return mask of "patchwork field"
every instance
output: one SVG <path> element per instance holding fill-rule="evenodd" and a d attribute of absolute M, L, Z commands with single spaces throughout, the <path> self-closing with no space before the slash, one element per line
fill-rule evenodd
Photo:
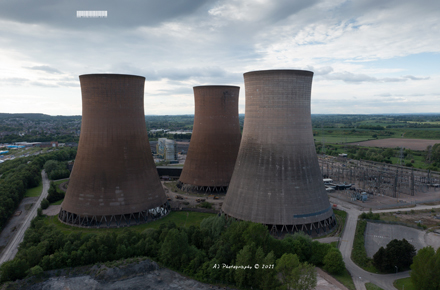
<path fill-rule="evenodd" d="M 428 145 L 433 145 L 440 142 L 440 140 L 413 139 L 393 138 L 384 139 L 372 140 L 362 142 L 352 143 L 349 145 L 355 145 L 373 147 L 394 148 L 399 147 L 403 147 L 407 149 L 416 150 L 426 150 Z"/>

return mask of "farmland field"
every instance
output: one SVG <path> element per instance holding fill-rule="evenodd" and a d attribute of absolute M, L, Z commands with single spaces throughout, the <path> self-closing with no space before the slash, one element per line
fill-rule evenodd
<path fill-rule="evenodd" d="M 379 147 L 390 148 L 403 147 L 407 149 L 416 150 L 426 150 L 428 145 L 433 145 L 440 142 L 440 140 L 415 139 L 392 138 L 386 139 L 370 140 L 368 141 L 360 142 L 350 145 L 355 145 L 359 144 L 360 146 Z"/>

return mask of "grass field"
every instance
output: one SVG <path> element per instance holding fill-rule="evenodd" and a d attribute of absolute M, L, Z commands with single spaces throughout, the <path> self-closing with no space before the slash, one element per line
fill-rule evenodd
<path fill-rule="evenodd" d="M 403 289 L 408 290 L 417 290 L 415 286 L 413 285 L 410 277 L 406 278 L 405 278 L 394 281 L 393 285 L 398 289 L 401 290 Z"/>
<path fill-rule="evenodd" d="M 51 205 L 61 205 L 61 203 L 62 203 L 64 199 L 51 203 L 49 204 Z"/>
<path fill-rule="evenodd" d="M 366 283 L 365 286 L 367 290 L 384 290 L 384 289 L 379 287 L 376 285 L 372 283 Z"/>
<path fill-rule="evenodd" d="M 40 184 L 36 187 L 29 189 L 27 189 L 24 197 L 37 197 L 41 195 L 43 186 L 41 181 Z"/>
<path fill-rule="evenodd" d="M 64 178 L 66 179 L 56 180 L 58 181 L 53 181 L 55 185 L 58 185 L 56 186 L 60 185 L 60 184 L 65 182 L 69 180 L 69 178 Z"/>
<path fill-rule="evenodd" d="M 349 289 L 351 290 L 355 290 L 356 289 L 351 276 L 349 272 L 345 269 L 341 274 L 336 274 L 330 275 L 333 277 L 344 285 Z"/>
<path fill-rule="evenodd" d="M 351 143 L 365 141 L 375 139 L 371 136 L 324 136 L 324 140 L 326 144 L 330 144 L 343 143 L 348 142 L 346 143 Z M 315 136 L 314 138 L 317 142 L 321 142 L 322 138 L 319 136 Z"/>
<path fill-rule="evenodd" d="M 121 232 L 128 229 L 135 231 L 141 232 L 149 228 L 159 228 L 160 225 L 164 223 L 173 222 L 178 226 L 188 227 L 192 225 L 199 225 L 201 221 L 205 218 L 215 215 L 216 214 L 195 212 L 180 211 L 178 212 L 171 212 L 165 217 L 159 220 L 140 225 L 132 226 L 128 228 L 124 227 L 120 228 L 109 228 L 93 229 L 79 228 L 71 226 L 66 225 L 62 223 L 58 220 L 57 216 L 51 217 L 46 217 L 45 222 L 50 225 L 53 225 L 63 232 L 67 234 L 73 232 L 94 233 L 99 234 L 111 232 Z"/>

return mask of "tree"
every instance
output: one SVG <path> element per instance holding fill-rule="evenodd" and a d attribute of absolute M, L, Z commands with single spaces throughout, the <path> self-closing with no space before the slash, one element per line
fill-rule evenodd
<path fill-rule="evenodd" d="M 415 256 L 416 252 L 415 247 L 409 243 L 406 239 L 400 240 L 394 239 L 388 243 L 385 249 L 379 249 L 377 253 L 373 257 L 373 262 L 375 267 L 379 270 L 383 272 L 394 272 L 396 266 L 400 272 L 409 268 L 413 261 L 413 257 Z"/>
<path fill-rule="evenodd" d="M 34 276 L 37 276 L 38 277 L 42 275 L 44 271 L 39 265 L 37 265 L 30 269 L 30 274 Z"/>
<path fill-rule="evenodd" d="M 248 266 L 253 267 L 254 256 L 255 252 L 254 247 L 255 249 L 255 244 L 253 243 L 250 245 L 245 245 L 242 250 L 239 251 L 236 258 L 236 265 L 245 267 Z M 235 273 L 235 281 L 239 287 L 249 286 L 252 282 L 253 274 L 250 269 L 238 268 Z"/>
<path fill-rule="evenodd" d="M 432 290 L 436 290 L 440 289 L 440 251 L 438 248 L 436 252 L 431 246 L 429 246 L 419 250 L 417 254 L 414 258 L 411 266 L 411 270 L 412 270 L 410 274 L 411 280 L 416 289 Z"/>
<path fill-rule="evenodd" d="M 276 261 L 276 265 L 275 269 L 280 275 L 282 283 L 282 289 L 308 290 L 316 287 L 317 281 L 316 275 L 316 271 L 313 265 L 306 263 L 300 263 L 297 255 L 289 253 L 290 254 L 284 254 L 281 258 Z"/>
<path fill-rule="evenodd" d="M 316 266 L 319 266 L 324 264 L 324 258 L 331 249 L 332 245 L 324 243 L 321 243 L 317 241 L 313 241 L 311 245 L 312 257 L 311 255 L 310 262 Z"/>
<path fill-rule="evenodd" d="M 335 248 L 332 248 L 325 256 L 323 261 L 324 265 L 324 269 L 331 274 L 337 274 L 342 272 L 345 268 L 345 264 L 343 260 L 342 256 L 339 250 Z"/>
<path fill-rule="evenodd" d="M 49 206 L 49 202 L 46 198 L 42 200 L 41 203 L 41 207 L 43 210 L 48 208 Z"/>
<path fill-rule="evenodd" d="M 300 290 L 308 290 L 313 289 L 316 287 L 317 283 L 317 278 L 316 271 L 314 265 L 313 265 L 306 262 L 301 264 L 291 272 L 293 277 L 291 285 L 290 284 L 291 289 Z"/>
<path fill-rule="evenodd" d="M 188 239 L 186 233 L 182 231 L 182 232 L 175 228 L 169 230 L 161 247 L 159 253 L 160 261 L 166 265 L 175 269 L 180 268 L 182 255 L 186 253 L 188 249 Z"/>
<path fill-rule="evenodd" d="M 379 247 L 381 248 L 374 254 L 373 259 L 373 264 L 379 271 L 384 272 L 388 264 L 386 253 L 385 249 L 383 247 Z"/>

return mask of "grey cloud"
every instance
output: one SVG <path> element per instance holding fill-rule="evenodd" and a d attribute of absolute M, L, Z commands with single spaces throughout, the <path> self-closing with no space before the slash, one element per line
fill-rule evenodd
<path fill-rule="evenodd" d="M 288 0 L 285 0 L 281 1 L 273 1 L 273 3 L 277 3 L 276 7 L 271 11 L 267 14 L 267 18 L 272 21 L 277 22 L 282 20 L 305 9 L 314 5 L 320 1 L 318 0 L 302 0 L 296 1 Z"/>
<path fill-rule="evenodd" d="M 388 82 L 405 82 L 406 80 L 407 79 L 399 78 L 383 78 L 378 80 L 381 80 L 379 81 Z"/>
<path fill-rule="evenodd" d="M 126 27 L 147 26 L 153 26 L 174 18 L 187 15 L 192 13 L 204 5 L 208 0 L 169 0 L 155 1 L 133 0 L 129 1 L 111 0 L 97 0 L 93 1 L 83 0 L 61 0 L 56 2 L 49 0 L 5 0 L 0 2 L 0 18 L 26 23 L 49 24 L 63 27 L 80 28 L 94 26 Z M 108 11 L 108 18 L 76 18 L 76 11 Z"/>
<path fill-rule="evenodd" d="M 45 87 L 50 88 L 58 87 L 57 85 L 49 84 L 36 81 L 28 83 L 33 86 Z"/>
<path fill-rule="evenodd" d="M 405 76 L 402 77 L 408 79 L 413 80 L 417 80 L 415 81 L 420 80 L 427 80 L 431 78 L 429 77 L 416 77 L 409 75 Z"/>
<path fill-rule="evenodd" d="M 315 73 L 313 74 L 316 76 L 320 76 L 327 75 L 332 72 L 333 72 L 333 68 L 330 66 L 326 66 L 318 68 L 314 68 L 313 66 L 307 66 L 306 69 L 311 71 Z"/>
<path fill-rule="evenodd" d="M 34 66 L 32 67 L 25 67 L 28 69 L 42 71 L 53 74 L 61 74 L 62 72 L 56 69 L 49 66 Z"/>
<path fill-rule="evenodd" d="M 5 85 L 9 85 L 7 84 L 13 85 L 22 84 L 30 80 L 26 79 L 27 78 L 1 78 L 0 80 L 0 84 L 1 83 Z"/>
<path fill-rule="evenodd" d="M 397 78 L 392 78 L 388 77 L 384 78 L 378 78 L 374 77 L 364 74 L 356 74 L 349 72 L 338 72 L 336 73 L 332 73 L 325 76 L 326 79 L 333 80 L 341 80 L 348 83 L 352 83 L 373 82 L 405 82 L 409 79 L 414 80 L 421 80 L 430 79 L 428 78 L 419 78 L 411 76 L 405 76 Z"/>
<path fill-rule="evenodd" d="M 341 73 L 333 73 L 327 76 L 327 79 L 334 80 L 341 80 L 345 82 L 352 83 L 371 82 L 376 82 L 380 81 L 377 78 L 373 77 L 363 74 L 355 74 L 348 72 L 345 72 Z"/>
<path fill-rule="evenodd" d="M 57 85 L 61 87 L 80 87 L 79 82 L 76 83 L 72 82 L 57 82 Z"/>
<path fill-rule="evenodd" d="M 126 63 L 122 63 L 112 66 L 112 70 L 121 73 L 128 73 L 143 76 L 146 78 L 146 81 L 156 81 L 160 80 L 165 79 L 172 81 L 183 81 L 193 79 L 203 81 L 220 79 L 223 81 L 230 81 L 237 82 L 242 80 L 242 75 L 228 72 L 221 68 L 217 67 L 198 67 L 180 68 L 154 69 L 142 69 L 131 65 Z"/>
<path fill-rule="evenodd" d="M 393 96 L 389 93 L 384 93 L 382 94 L 378 94 L 374 96 L 386 97 L 390 97 Z"/>
<path fill-rule="evenodd" d="M 158 90 L 158 92 L 153 94 L 146 91 L 145 94 L 146 95 L 152 96 L 161 95 L 173 95 L 188 94 L 192 94 L 193 92 L 193 91 L 192 87 L 188 86 L 184 86 L 180 87 L 177 88 L 171 89 L 164 90 L 166 89 L 160 90 Z"/>

